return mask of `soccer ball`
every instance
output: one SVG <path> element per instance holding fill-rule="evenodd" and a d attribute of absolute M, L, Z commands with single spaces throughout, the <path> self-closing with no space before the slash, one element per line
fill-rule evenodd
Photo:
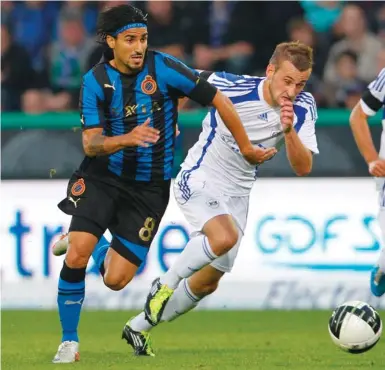
<path fill-rule="evenodd" d="M 359 301 L 349 301 L 344 303 L 335 309 L 329 321 L 328 327 L 330 336 L 335 344 L 341 349 L 350 353 L 357 354 L 366 352 L 375 346 L 379 340 L 382 332 L 382 322 L 380 317 L 376 310 L 367 303 Z"/>

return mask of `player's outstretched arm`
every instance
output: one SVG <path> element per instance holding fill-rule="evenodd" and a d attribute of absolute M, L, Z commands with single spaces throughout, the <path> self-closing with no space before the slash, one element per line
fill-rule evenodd
<path fill-rule="evenodd" d="M 360 152 L 363 157 L 368 165 L 370 173 L 374 176 L 381 177 L 385 176 L 385 161 L 380 159 L 377 151 L 374 145 L 370 131 L 368 121 L 368 116 L 363 110 L 360 102 L 358 102 L 351 112 L 350 119 L 350 125 L 355 141 Z"/>
<path fill-rule="evenodd" d="M 195 71 L 195 72 L 181 62 L 170 56 L 163 55 L 161 61 L 163 64 L 164 72 L 162 76 L 165 80 L 168 86 L 172 87 L 175 92 L 181 92 L 177 94 L 178 98 L 183 97 L 187 97 L 205 106 L 212 105 L 216 108 L 222 120 L 232 134 L 238 145 L 242 154 L 247 161 L 252 164 L 259 164 L 273 156 L 276 152 L 275 148 L 264 149 L 253 147 L 248 137 L 238 114 L 234 106 L 228 97 L 223 94 L 214 86 L 208 82 Z"/>
<path fill-rule="evenodd" d="M 130 146 L 139 146 L 148 147 L 149 145 L 157 142 L 159 138 L 159 131 L 149 126 L 150 122 L 150 118 L 148 118 L 144 124 L 136 127 L 130 132 L 126 134 L 112 137 L 103 136 L 103 128 L 93 128 L 83 131 L 82 140 L 83 138 L 83 146 L 85 154 L 90 157 L 108 155 Z"/>
<path fill-rule="evenodd" d="M 247 161 L 252 164 L 259 164 L 269 159 L 277 153 L 276 148 L 269 148 L 265 149 L 253 147 L 249 139 L 239 116 L 234 106 L 229 98 L 221 92 L 218 89 L 213 99 L 212 104 L 217 110 L 222 120 L 236 141 L 242 154 Z"/>

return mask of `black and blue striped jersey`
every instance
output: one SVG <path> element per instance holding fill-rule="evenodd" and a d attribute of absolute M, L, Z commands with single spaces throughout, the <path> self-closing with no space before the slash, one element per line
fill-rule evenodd
<path fill-rule="evenodd" d="M 148 147 L 128 147 L 110 155 L 85 158 L 80 168 L 82 173 L 92 176 L 105 176 L 120 179 L 124 181 L 152 181 L 167 180 L 171 179 L 174 156 L 175 133 L 178 116 L 178 98 L 188 97 L 203 105 L 210 105 L 216 93 L 216 88 L 200 77 L 198 72 L 190 68 L 174 57 L 157 51 L 148 51 L 141 71 L 134 75 L 128 75 L 120 72 L 104 59 L 84 75 L 80 96 L 80 108 L 82 129 L 102 128 L 105 136 L 115 136 L 124 134 L 129 132 L 138 125 L 143 124 L 149 116 L 151 120 L 150 126 L 160 130 L 160 138 L 156 144 L 152 144 Z"/>

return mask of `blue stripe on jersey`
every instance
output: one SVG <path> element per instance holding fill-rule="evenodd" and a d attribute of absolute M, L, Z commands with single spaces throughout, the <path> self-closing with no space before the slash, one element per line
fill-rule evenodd
<path fill-rule="evenodd" d="M 141 111 L 143 110 L 138 110 L 137 115 L 137 124 L 140 125 L 144 123 L 148 117 L 148 112 L 150 112 L 150 117 L 151 119 L 150 126 L 153 127 L 152 102 L 151 96 L 146 94 L 142 93 L 141 84 L 143 82 L 143 78 L 148 75 L 148 67 L 146 63 L 143 70 L 138 76 L 136 80 L 136 85 L 135 89 L 136 93 L 136 104 L 139 106 L 146 106 L 146 112 Z M 152 143 L 147 147 L 137 147 L 137 159 L 136 175 L 135 179 L 138 181 L 151 181 L 152 161 L 152 150 L 153 152 Z"/>
<path fill-rule="evenodd" d="M 212 108 L 210 112 L 210 125 L 211 129 L 209 134 L 207 138 L 207 141 L 203 147 L 201 155 L 196 164 L 189 170 L 183 172 L 181 181 L 178 184 L 182 193 L 182 197 L 187 201 L 191 195 L 191 191 L 188 186 L 187 182 L 191 175 L 191 173 L 199 168 L 203 160 L 205 155 L 215 136 L 217 124 L 216 116 L 215 118 L 216 109 Z"/>
<path fill-rule="evenodd" d="M 315 120 L 317 115 L 315 107 L 315 103 L 312 97 L 313 96 L 304 95 L 306 94 L 300 93 L 302 94 L 298 95 L 295 101 L 298 102 L 303 102 L 309 105 L 310 109 L 311 119 L 314 120 Z"/>
<path fill-rule="evenodd" d="M 232 97 L 228 97 L 232 102 L 234 104 L 242 103 L 247 102 L 255 101 L 259 101 L 260 99 L 258 92 L 257 86 L 247 94 L 239 96 Z"/>
<path fill-rule="evenodd" d="M 307 109 L 303 107 L 296 105 L 294 105 L 294 112 L 297 117 L 297 122 L 294 127 L 295 131 L 298 133 L 302 127 L 305 121 L 306 113 L 307 113 Z"/>
<path fill-rule="evenodd" d="M 165 99 L 164 103 L 164 107 L 165 117 L 164 116 L 165 124 L 165 135 L 164 140 L 165 138 L 164 151 L 164 180 L 169 180 L 172 176 L 172 171 L 174 155 L 174 139 L 175 141 L 174 132 L 174 103 L 169 99 Z"/>
<path fill-rule="evenodd" d="M 380 90 L 380 92 L 384 89 L 385 83 L 385 73 L 384 75 L 381 79 L 381 83 L 378 89 L 379 92 Z"/>
<path fill-rule="evenodd" d="M 234 83 L 230 83 L 228 84 L 223 81 L 217 80 L 218 79 L 213 79 L 211 83 L 215 85 L 216 86 L 225 88 L 238 87 L 253 87 L 255 86 L 255 82 L 248 82 Z"/>
<path fill-rule="evenodd" d="M 84 127 L 88 127 L 97 126 L 103 123 L 97 109 L 98 105 L 98 101 L 96 100 L 104 101 L 104 95 L 103 91 L 100 86 L 95 77 L 92 70 L 83 77 L 82 98 L 80 106 L 81 108 L 81 114 L 84 118 Z"/>
<path fill-rule="evenodd" d="M 241 75 L 236 75 L 231 73 L 221 72 L 215 72 L 214 76 L 218 76 L 219 77 L 227 80 L 233 83 L 236 83 L 242 80 L 249 81 L 247 80 L 251 80 L 251 81 L 255 79 L 255 77 L 248 77 Z"/>
<path fill-rule="evenodd" d="M 111 127 L 113 136 L 124 135 L 124 113 L 123 90 L 122 83 L 120 75 L 117 71 L 109 67 L 105 64 L 106 71 L 110 81 L 112 86 L 114 86 L 112 98 L 110 106 L 110 115 L 114 117 L 112 110 L 113 108 L 115 112 L 119 112 L 120 116 L 115 119 L 111 123 Z M 122 174 L 123 166 L 123 149 L 110 155 L 109 156 L 109 160 L 108 169 L 112 172 L 119 176 L 123 175 Z"/>

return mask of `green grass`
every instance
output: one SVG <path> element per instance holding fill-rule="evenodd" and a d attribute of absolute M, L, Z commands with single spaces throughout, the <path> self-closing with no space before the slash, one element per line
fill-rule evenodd
<path fill-rule="evenodd" d="M 277 369 L 294 370 L 331 370 L 336 369 L 359 370 L 376 370 L 385 369 L 385 340 L 380 341 L 376 347 L 367 353 L 359 355 L 351 355 L 336 348 L 330 340 L 327 327 L 330 312 L 314 311 L 248 311 L 192 312 L 171 323 L 163 324 L 153 331 L 153 343 L 157 356 L 153 358 L 142 358 L 134 357 L 131 350 L 120 337 L 122 326 L 133 313 L 119 311 L 111 312 L 83 312 L 80 325 L 81 347 L 81 361 L 75 364 L 61 365 L 50 364 L 60 340 L 57 312 L 6 311 L 2 313 L 2 357 L 1 361 L 3 370 L 56 369 L 96 370 L 103 369 L 131 370 L 135 369 L 174 370 L 184 369 L 215 370 L 235 369 L 240 370 L 254 369 L 263 370 Z"/>

